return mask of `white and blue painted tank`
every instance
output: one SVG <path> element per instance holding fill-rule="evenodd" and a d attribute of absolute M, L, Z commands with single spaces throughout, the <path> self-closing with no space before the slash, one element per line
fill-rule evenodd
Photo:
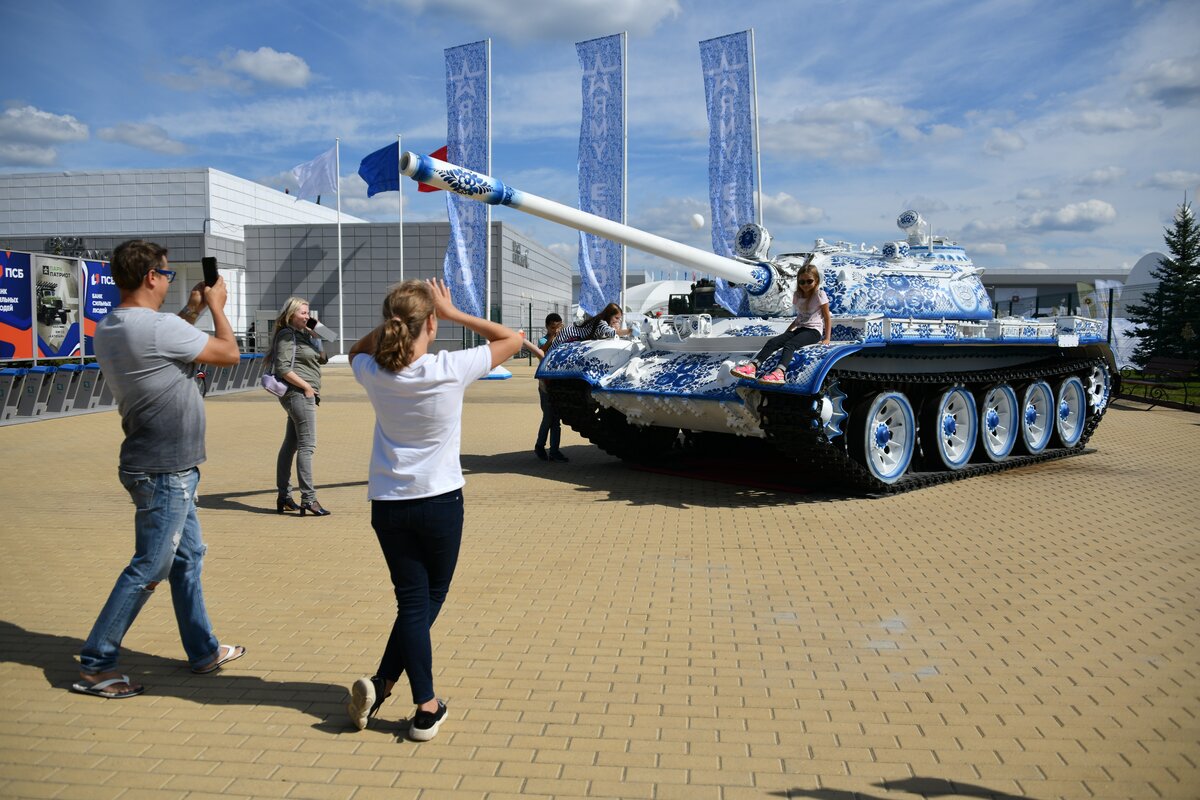
<path fill-rule="evenodd" d="M 677 448 L 700 447 L 731 453 L 726 445 L 756 442 L 772 447 L 796 463 L 796 478 L 857 492 L 886 493 L 1079 453 L 1107 408 L 1118 372 L 1099 321 L 1081 317 L 995 317 L 978 269 L 961 246 L 932 234 L 916 211 L 904 211 L 896 221 L 904 237 L 874 247 L 817 241 L 809 251 L 769 257 L 770 237 L 762 227 L 746 224 L 737 235 L 737 259 L 719 256 L 513 189 L 500 181 L 427 156 L 404 153 L 400 171 L 415 180 L 488 203 L 498 204 L 604 237 L 746 287 L 750 316 L 679 314 L 650 320 L 637 338 L 563 343 L 553 347 L 537 372 L 564 422 L 607 452 L 630 461 L 668 461 Z M 798 268 L 811 256 L 820 271 L 833 319 L 832 342 L 800 348 L 785 367 L 785 383 L 767 385 L 731 375 L 731 368 L 751 356 L 793 321 L 791 304 Z"/>

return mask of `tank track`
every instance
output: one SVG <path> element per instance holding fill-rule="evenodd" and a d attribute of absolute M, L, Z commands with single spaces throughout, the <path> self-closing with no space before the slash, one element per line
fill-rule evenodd
<path fill-rule="evenodd" d="M 912 468 L 893 484 L 881 482 L 847 452 L 848 433 L 830 440 L 821 427 L 811 397 L 765 391 L 758 404 L 766 440 L 745 440 L 749 446 L 761 442 L 785 457 L 796 470 L 792 475 L 797 485 L 816 486 L 871 496 L 884 496 L 1080 454 L 1105 412 L 1087 414 L 1080 440 L 1072 447 L 1049 448 L 1037 455 L 1011 455 L 1002 461 L 971 463 L 959 470 L 926 470 L 917 468 L 924 459 L 918 448 Z M 589 385 L 581 380 L 547 381 L 551 400 L 562 421 L 605 452 L 617 458 L 638 463 L 662 463 L 686 452 L 691 441 L 702 441 L 702 437 L 682 437 L 674 429 L 634 426 L 618 412 L 600 406 L 591 398 Z M 826 382 L 836 380 L 850 403 L 887 389 L 905 392 L 919 409 L 921 396 L 928 390 L 949 385 L 962 385 L 974 392 L 995 383 L 1061 378 L 1074 374 L 1083 377 L 1096 365 L 1107 366 L 1102 358 L 1076 358 L 997 370 L 919 373 L 870 373 L 833 369 Z M 713 440 L 727 447 L 735 437 L 730 434 L 714 434 Z"/>
<path fill-rule="evenodd" d="M 920 488 L 1080 454 L 1106 410 L 1087 414 L 1080 440 L 1072 447 L 1050 448 L 1036 455 L 1011 455 L 1002 461 L 971 463 L 959 470 L 908 471 L 894 483 L 888 484 L 877 479 L 848 452 L 848 433 L 829 441 L 820 425 L 811 397 L 768 393 L 763 396 L 759 410 L 768 440 L 795 462 L 802 474 L 802 479 L 819 485 L 875 496 L 896 494 Z M 1072 374 L 1083 377 L 1095 366 L 1104 364 L 1103 359 L 1075 359 L 1067 361 L 997 370 L 916 374 L 910 373 L 862 373 L 849 370 L 832 370 L 826 381 L 836 380 L 848 399 L 862 399 L 877 391 L 894 390 L 903 392 L 912 399 L 920 398 L 923 391 L 941 386 L 960 384 L 973 391 L 993 384 L 1065 377 Z M 914 454 L 914 465 L 921 454 Z"/>

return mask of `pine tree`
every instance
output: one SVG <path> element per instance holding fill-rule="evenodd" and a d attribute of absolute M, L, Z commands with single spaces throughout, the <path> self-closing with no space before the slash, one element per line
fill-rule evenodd
<path fill-rule="evenodd" d="M 1134 362 L 1143 367 L 1153 356 L 1194 360 L 1200 358 L 1200 228 L 1191 209 L 1191 204 L 1185 200 L 1176 211 L 1173 227 L 1165 229 L 1164 239 L 1171 256 L 1160 259 L 1158 268 L 1150 273 L 1159 282 L 1154 291 L 1144 294 L 1142 304 L 1130 304 L 1126 315 L 1136 326 L 1130 335 L 1139 337 L 1139 343 L 1133 356 Z"/>

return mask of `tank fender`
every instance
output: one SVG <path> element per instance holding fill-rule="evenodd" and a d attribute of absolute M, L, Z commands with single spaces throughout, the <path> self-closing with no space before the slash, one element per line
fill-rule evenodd
<path fill-rule="evenodd" d="M 535 374 L 538 379 L 546 378 L 555 379 L 574 378 L 581 379 L 593 386 L 598 386 L 603 378 L 628 363 L 631 358 L 646 347 L 642 342 L 616 339 L 558 343 L 554 345 L 541 363 Z"/>
<path fill-rule="evenodd" d="M 795 353 L 790 364 L 786 369 L 786 382 L 781 385 L 772 386 L 770 391 L 801 395 L 817 395 L 827 375 L 837 362 L 864 349 L 883 347 L 882 343 L 872 342 L 868 343 L 860 342 L 840 343 L 836 342 L 828 345 L 816 344 L 801 348 Z M 753 381 L 743 380 L 743 385 L 753 385 L 757 388 L 763 388 Z M 769 360 L 766 364 L 760 366 L 764 369 L 773 368 Z"/>

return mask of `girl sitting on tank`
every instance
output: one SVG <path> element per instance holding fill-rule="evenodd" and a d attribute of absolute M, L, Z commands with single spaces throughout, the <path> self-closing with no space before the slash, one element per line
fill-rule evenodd
<path fill-rule="evenodd" d="M 623 316 L 620 307 L 615 303 L 609 303 L 596 315 L 589 317 L 578 323 L 562 328 L 555 339 L 555 344 L 578 341 L 616 338 L 629 335 L 632 329 L 627 328 L 619 328 Z"/>
<path fill-rule="evenodd" d="M 797 273 L 797 283 L 792 302 L 796 317 L 785 332 L 770 339 L 753 358 L 732 368 L 733 375 L 767 384 L 781 384 L 785 382 L 785 369 L 790 363 L 796 349 L 818 343 L 829 345 L 832 327 L 828 296 L 820 287 L 821 275 L 810 255 Z M 760 364 L 778 350 L 780 355 L 775 368 L 760 377 L 758 371 Z"/>

